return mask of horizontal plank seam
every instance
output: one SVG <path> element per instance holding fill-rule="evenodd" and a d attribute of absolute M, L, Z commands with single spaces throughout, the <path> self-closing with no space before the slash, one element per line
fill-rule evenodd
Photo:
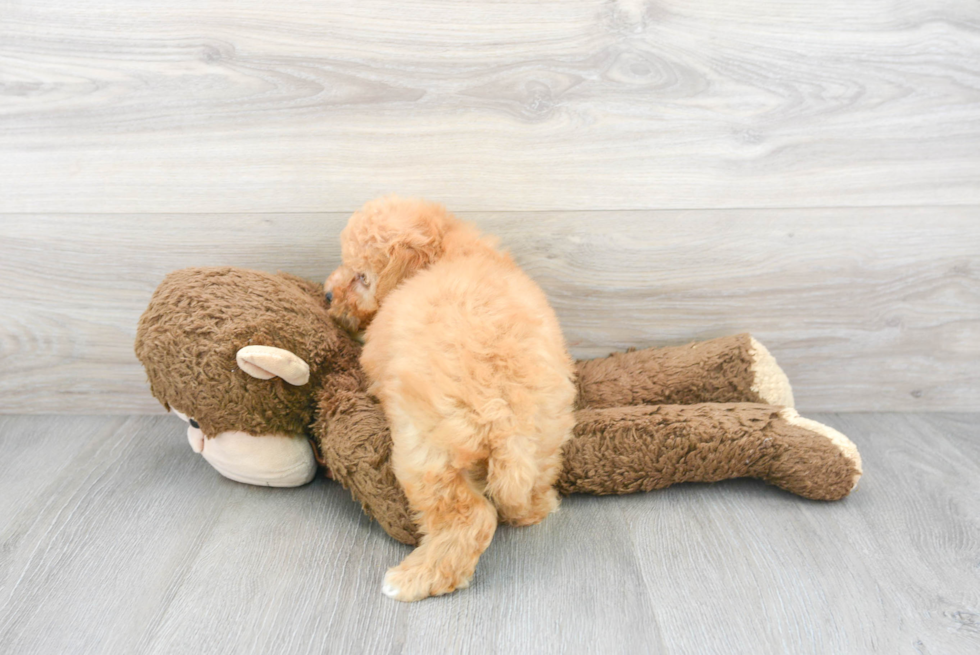
<path fill-rule="evenodd" d="M 568 213 L 582 213 L 683 212 L 732 211 L 787 211 L 810 210 L 842 210 L 960 208 L 980 208 L 980 204 L 970 203 L 960 204 L 913 204 L 891 205 L 840 205 L 794 206 L 708 207 L 667 207 L 651 208 L 645 207 L 610 209 L 559 208 L 549 209 L 505 209 L 501 210 L 489 209 L 477 209 L 455 210 L 459 213 L 532 214 L 542 214 L 559 212 Z M 270 215 L 274 216 L 324 214 L 346 214 L 344 210 L 322 210 L 300 211 L 286 210 L 253 212 L 245 211 L 223 212 L 199 212 L 177 211 L 151 212 L 144 211 L 76 212 L 53 211 L 37 212 L 0 212 L 0 216 L 124 216 L 128 215 L 151 216 L 175 215 L 180 216 L 208 215 L 213 216 L 255 216 Z"/>

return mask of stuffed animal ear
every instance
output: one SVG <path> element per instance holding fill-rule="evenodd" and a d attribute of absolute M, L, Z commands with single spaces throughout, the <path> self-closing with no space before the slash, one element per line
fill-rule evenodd
<path fill-rule="evenodd" d="M 300 386 L 305 384 L 309 381 L 310 369 L 308 364 L 292 352 L 279 348 L 268 346 L 247 346 L 242 348 L 237 352 L 236 359 L 239 368 L 251 376 L 261 379 L 270 379 L 274 377 L 278 377 L 295 386 Z"/>

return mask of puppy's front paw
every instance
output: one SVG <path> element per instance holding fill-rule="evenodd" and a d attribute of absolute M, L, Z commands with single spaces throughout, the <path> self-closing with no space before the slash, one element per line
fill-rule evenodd
<path fill-rule="evenodd" d="M 470 582 L 469 578 L 461 579 L 455 579 L 441 575 L 429 568 L 419 565 L 408 564 L 404 562 L 400 565 L 389 569 L 385 575 L 382 591 L 388 597 L 404 602 L 413 602 L 432 596 L 442 595 L 458 589 L 466 588 Z"/>
<path fill-rule="evenodd" d="M 382 589 L 382 593 L 390 598 L 398 600 L 405 600 L 400 597 L 400 589 L 389 580 L 389 574 L 386 574 Z"/>

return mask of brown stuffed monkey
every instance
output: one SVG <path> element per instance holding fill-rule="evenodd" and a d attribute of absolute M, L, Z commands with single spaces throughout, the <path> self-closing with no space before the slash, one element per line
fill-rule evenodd
<path fill-rule="evenodd" d="M 390 435 L 380 404 L 366 393 L 367 381 L 358 364 L 360 346 L 328 317 L 322 286 L 292 276 L 225 267 L 185 269 L 169 274 L 155 292 L 139 323 L 135 350 L 146 370 L 154 397 L 189 423 L 188 440 L 224 476 L 247 483 L 274 486 L 296 486 L 311 481 L 319 461 L 394 539 L 414 545 L 419 537 L 411 511 L 390 466 Z M 564 467 L 556 486 L 561 493 L 621 494 L 662 488 L 680 482 L 711 482 L 740 477 L 758 478 L 806 498 L 828 500 L 844 498 L 856 485 L 862 473 L 860 455 L 851 440 L 831 428 L 796 414 L 789 382 L 765 347 L 746 334 L 678 347 L 638 350 L 577 363 L 578 400 L 574 435 L 563 449 Z"/>

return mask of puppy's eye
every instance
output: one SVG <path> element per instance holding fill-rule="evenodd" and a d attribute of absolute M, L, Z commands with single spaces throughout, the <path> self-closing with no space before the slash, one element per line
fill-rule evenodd
<path fill-rule="evenodd" d="M 365 286 L 369 286 L 368 283 L 367 278 L 365 273 L 361 273 L 357 274 L 356 279 L 359 283 Z"/>

